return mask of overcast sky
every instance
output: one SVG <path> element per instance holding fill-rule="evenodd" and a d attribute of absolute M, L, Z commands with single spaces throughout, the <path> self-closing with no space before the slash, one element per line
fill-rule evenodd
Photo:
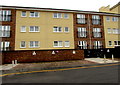
<path fill-rule="evenodd" d="M 106 6 L 110 5 L 111 7 L 119 2 L 120 0 L 0 0 L 0 5 L 16 6 L 32 7 L 37 7 L 46 8 L 50 8 L 65 9 L 79 10 L 90 11 L 98 11 L 101 6 Z"/>

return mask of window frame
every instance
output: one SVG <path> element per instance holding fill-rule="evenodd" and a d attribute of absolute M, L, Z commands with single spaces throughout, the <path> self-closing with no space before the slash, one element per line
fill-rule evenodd
<path fill-rule="evenodd" d="M 29 41 L 29 48 L 38 48 L 40 47 L 40 41 Z M 35 42 L 38 42 L 38 46 L 37 47 L 35 46 Z M 33 42 L 33 47 L 31 47 L 31 42 Z"/>
<path fill-rule="evenodd" d="M 30 11 L 30 13 L 29 17 L 37 18 L 40 17 L 40 12 L 38 12 Z M 35 15 L 35 13 L 38 13 L 38 16 Z M 31 16 L 31 14 L 32 12 L 34 16 Z"/>
<path fill-rule="evenodd" d="M 20 44 L 20 48 L 24 48 L 26 48 L 26 42 L 27 41 L 21 41 Z M 23 47 L 22 46 L 22 42 L 24 42 L 25 44 L 25 46 Z"/>
<path fill-rule="evenodd" d="M 38 26 L 30 26 L 29 28 L 29 32 L 40 32 L 40 27 Z M 35 27 L 38 27 L 38 31 L 35 31 Z M 33 31 L 31 31 L 31 27 L 33 27 Z"/>
<path fill-rule="evenodd" d="M 65 41 L 64 42 L 64 47 L 71 47 L 70 46 L 70 41 Z M 67 42 L 68 46 L 66 46 L 66 42 Z"/>
<path fill-rule="evenodd" d="M 21 11 L 21 17 L 27 17 L 27 15 L 26 11 Z M 23 12 L 25 12 L 25 16 L 23 16 Z"/>
<path fill-rule="evenodd" d="M 63 45 L 63 41 L 53 41 L 53 48 L 54 47 L 63 47 Z M 55 46 L 55 43 L 54 42 L 57 42 L 57 46 Z M 62 42 L 61 45 L 62 43 L 62 46 L 60 46 L 60 42 L 61 42 Z"/>

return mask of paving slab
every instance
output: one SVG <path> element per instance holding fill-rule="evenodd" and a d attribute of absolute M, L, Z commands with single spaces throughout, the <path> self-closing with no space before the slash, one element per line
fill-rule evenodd
<path fill-rule="evenodd" d="M 102 64 L 105 63 L 116 63 L 120 61 L 110 59 L 98 58 L 85 58 L 85 60 L 98 63 Z"/>

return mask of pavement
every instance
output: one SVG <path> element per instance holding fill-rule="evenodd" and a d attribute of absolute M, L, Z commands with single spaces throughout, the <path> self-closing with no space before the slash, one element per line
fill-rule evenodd
<path fill-rule="evenodd" d="M 85 60 L 98 63 L 102 64 L 109 63 L 116 63 L 120 61 L 110 59 L 100 58 L 85 58 Z"/>
<path fill-rule="evenodd" d="M 13 64 L 15 65 L 9 64 L 1 65 L 0 68 L 0 70 L 5 72 L 6 71 L 12 70 L 12 72 L 17 71 L 21 72 L 25 71 L 38 70 L 42 69 L 42 70 L 47 68 L 51 69 L 56 67 L 59 68 L 64 68 L 65 67 L 66 68 L 78 66 L 87 65 L 99 64 L 103 64 L 116 63 L 120 61 L 114 60 L 114 61 L 110 59 L 98 58 L 85 58 L 85 60 L 80 60 L 68 61 L 54 62 L 39 63 L 26 63 L 20 64 L 22 63 L 18 64 Z"/>

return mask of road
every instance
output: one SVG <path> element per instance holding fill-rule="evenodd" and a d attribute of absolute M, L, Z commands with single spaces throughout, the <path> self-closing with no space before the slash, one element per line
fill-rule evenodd
<path fill-rule="evenodd" d="M 78 69 L 66 70 L 62 71 L 50 72 L 43 72 L 35 73 L 23 74 L 13 75 L 5 76 L 2 78 L 3 83 L 118 83 L 118 65 L 114 65 L 112 66 L 106 66 L 100 67 L 84 68 Z"/>

